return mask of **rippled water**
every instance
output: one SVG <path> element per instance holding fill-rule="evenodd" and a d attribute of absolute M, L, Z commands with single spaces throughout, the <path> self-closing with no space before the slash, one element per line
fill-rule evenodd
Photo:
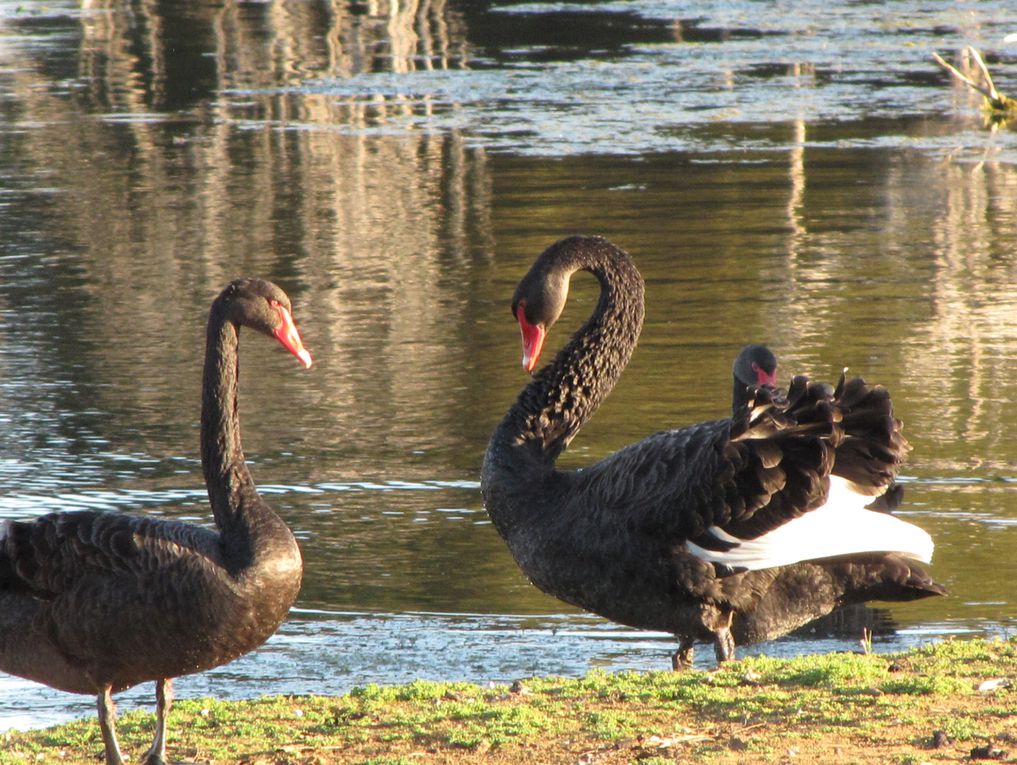
<path fill-rule="evenodd" d="M 316 366 L 306 373 L 267 342 L 243 342 L 241 405 L 246 452 L 261 490 L 293 527 L 305 552 L 305 585 L 293 617 L 263 649 L 219 670 L 178 681 L 179 696 L 338 692 L 357 684 L 427 677 L 484 681 L 609 667 L 660 668 L 674 646 L 666 636 L 624 629 L 570 609 L 536 591 L 519 574 L 479 503 L 478 470 L 488 435 L 525 380 L 508 303 L 516 281 L 545 245 L 574 230 L 607 235 L 631 252 L 647 280 L 647 319 L 639 348 L 616 391 L 562 459 L 579 466 L 660 428 L 717 417 L 728 407 L 731 359 L 745 342 L 766 341 L 781 357 L 782 380 L 800 370 L 833 379 L 843 366 L 890 387 L 914 449 L 905 468 L 906 514 L 937 538 L 934 572 L 952 596 L 858 616 L 877 624 L 879 651 L 945 635 L 1012 631 L 1017 613 L 1011 562 L 1017 516 L 1014 339 L 1017 334 L 1017 142 L 1011 127 L 986 128 L 976 101 L 937 70 L 929 52 L 982 47 L 1002 91 L 1017 92 L 1017 11 L 1007 3 L 895 2 L 891 13 L 868 3 L 434 3 L 398 4 L 283 2 L 133 6 L 112 1 L 38 6 L 0 1 L 0 515 L 11 518 L 76 508 L 155 513 L 209 522 L 197 451 L 201 351 L 208 303 L 225 281 L 241 272 L 266 276 L 285 286 Z M 0 675 L 0 729 L 92 715 L 94 702 Z M 853 648 L 861 629 L 851 619 L 750 650 L 782 654 Z M 593 285 L 578 279 L 553 345 L 593 307 Z M 150 703 L 150 687 L 125 693 L 126 706 Z"/>

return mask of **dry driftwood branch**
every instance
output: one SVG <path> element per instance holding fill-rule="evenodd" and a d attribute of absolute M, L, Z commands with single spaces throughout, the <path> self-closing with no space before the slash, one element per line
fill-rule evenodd
<path fill-rule="evenodd" d="M 982 56 L 975 48 L 969 46 L 964 49 L 966 54 L 971 57 L 978 69 L 982 82 L 977 82 L 963 73 L 946 61 L 937 53 L 933 52 L 933 57 L 937 62 L 954 76 L 982 95 L 986 100 L 987 106 L 991 111 L 1017 113 L 1017 101 L 1004 95 L 997 90 Z"/>

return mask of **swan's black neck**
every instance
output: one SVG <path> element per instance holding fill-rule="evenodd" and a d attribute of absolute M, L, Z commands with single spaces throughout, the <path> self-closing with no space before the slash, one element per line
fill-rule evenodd
<path fill-rule="evenodd" d="M 574 237 L 555 244 L 540 257 L 525 279 L 564 277 L 565 283 L 575 271 L 586 270 L 593 274 L 601 284 L 600 300 L 594 312 L 550 364 L 538 372 L 521 393 L 494 433 L 488 447 L 483 474 L 484 494 L 492 517 L 512 512 L 506 505 L 518 504 L 501 495 L 510 486 L 536 486 L 552 475 L 557 458 L 614 387 L 634 350 L 643 320 L 643 281 L 628 255 L 601 238 Z"/>
<path fill-rule="evenodd" d="M 249 524 L 248 514 L 262 505 L 252 478 L 246 466 L 242 447 L 237 399 L 239 369 L 238 354 L 238 328 L 224 313 L 222 304 L 218 301 L 213 305 L 209 320 L 204 371 L 201 425 L 201 450 L 203 470 L 215 521 L 226 536 L 243 534 Z"/>

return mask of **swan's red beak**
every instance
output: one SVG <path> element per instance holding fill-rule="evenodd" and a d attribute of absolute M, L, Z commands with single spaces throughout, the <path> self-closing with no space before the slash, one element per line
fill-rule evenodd
<path fill-rule="evenodd" d="M 274 334 L 278 341 L 304 364 L 305 368 L 310 368 L 312 364 L 312 358 L 310 354 L 303 346 L 301 338 L 290 313 L 284 306 L 277 306 L 282 322 Z"/>
<path fill-rule="evenodd" d="M 775 387 L 777 384 L 777 376 L 776 367 L 772 373 L 768 372 L 757 364 L 758 363 L 753 362 L 752 367 L 756 374 L 757 378 L 757 385 L 762 386 L 766 385 Z"/>
<path fill-rule="evenodd" d="M 526 319 L 524 307 L 521 303 L 517 310 L 517 319 L 520 327 L 523 349 L 522 365 L 527 372 L 532 372 L 538 360 L 546 334 L 543 326 L 539 324 L 532 324 Z"/>

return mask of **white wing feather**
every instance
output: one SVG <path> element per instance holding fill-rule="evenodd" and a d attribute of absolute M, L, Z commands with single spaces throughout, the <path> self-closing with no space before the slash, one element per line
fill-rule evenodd
<path fill-rule="evenodd" d="M 825 504 L 752 540 L 741 540 L 714 526 L 708 531 L 717 539 L 736 546 L 727 551 L 707 550 L 691 542 L 687 543 L 688 551 L 703 560 L 736 568 L 755 570 L 838 556 L 875 552 L 898 554 L 927 563 L 931 561 L 934 545 L 931 536 L 923 530 L 890 514 L 864 509 L 874 499 L 851 490 L 849 481 L 831 475 L 828 499 Z"/>

